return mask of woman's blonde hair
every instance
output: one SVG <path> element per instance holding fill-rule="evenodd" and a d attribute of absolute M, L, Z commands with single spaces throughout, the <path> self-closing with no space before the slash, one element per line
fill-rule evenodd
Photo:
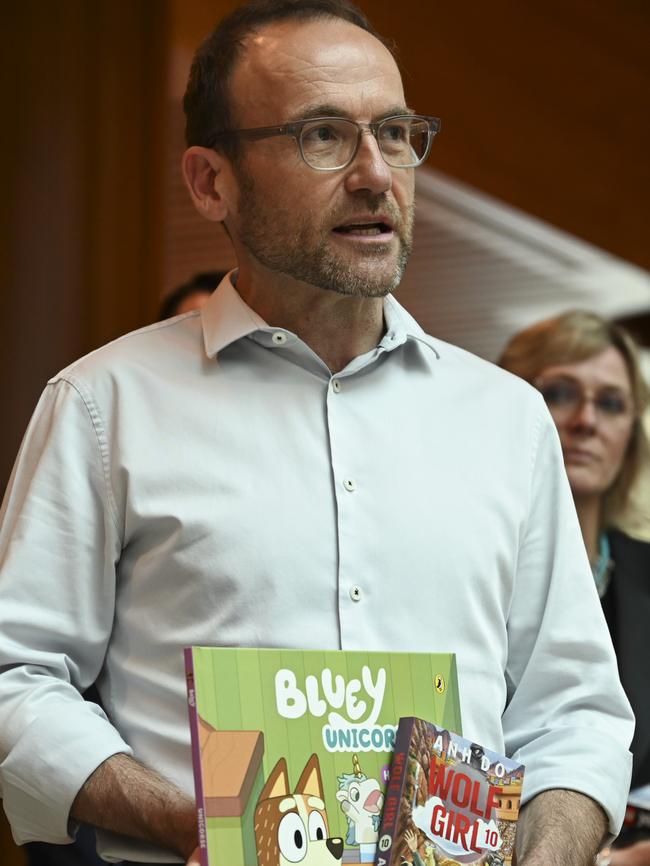
<path fill-rule="evenodd" d="M 642 375 L 636 343 L 624 328 L 592 312 L 576 310 L 538 323 L 518 333 L 509 341 L 497 363 L 503 368 L 532 383 L 547 367 L 584 361 L 611 347 L 617 348 L 624 360 L 629 377 L 634 408 L 634 420 L 630 439 L 621 471 L 607 494 L 605 505 L 606 521 L 611 520 L 624 506 L 630 489 L 638 473 L 647 446 L 644 439 L 641 417 L 648 403 L 648 389 Z"/>

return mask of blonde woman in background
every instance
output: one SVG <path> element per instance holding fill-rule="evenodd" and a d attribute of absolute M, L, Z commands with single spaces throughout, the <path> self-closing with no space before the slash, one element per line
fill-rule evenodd
<path fill-rule="evenodd" d="M 539 323 L 514 336 L 499 359 L 499 365 L 527 380 L 541 392 L 555 421 L 563 452 L 564 461 L 593 574 L 617 654 L 622 681 L 638 721 L 632 747 L 634 763 L 630 804 L 650 804 L 650 502 L 634 498 L 646 513 L 630 516 L 630 495 L 649 450 L 641 419 L 648 404 L 648 391 L 640 370 L 636 344 L 625 330 L 593 313 L 574 311 Z M 624 830 L 617 844 L 630 846 L 600 852 L 599 863 L 615 866 L 650 866 L 650 823 L 648 829 Z M 603 755 L 603 772 L 607 773 L 607 756 Z"/>

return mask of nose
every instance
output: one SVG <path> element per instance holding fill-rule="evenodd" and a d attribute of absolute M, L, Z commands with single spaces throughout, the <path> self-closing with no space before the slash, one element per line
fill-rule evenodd
<path fill-rule="evenodd" d="M 591 399 L 584 398 L 576 409 L 569 420 L 570 428 L 577 430 L 591 432 L 596 428 L 597 422 L 597 415 L 594 403 Z"/>
<path fill-rule="evenodd" d="M 338 861 L 342 858 L 344 847 L 343 839 L 339 837 L 334 838 L 328 838 L 326 841 L 326 847 L 333 858 Z"/>
<path fill-rule="evenodd" d="M 392 171 L 383 158 L 381 154 L 377 140 L 369 129 L 364 129 L 361 134 L 357 152 L 348 170 L 346 181 L 346 188 L 351 192 L 362 190 L 367 190 L 376 195 L 386 192 L 392 188 Z"/>

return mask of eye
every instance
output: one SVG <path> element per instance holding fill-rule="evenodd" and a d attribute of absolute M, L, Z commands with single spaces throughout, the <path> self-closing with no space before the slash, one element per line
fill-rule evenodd
<path fill-rule="evenodd" d="M 410 125 L 404 122 L 392 122 L 381 125 L 381 135 L 382 141 L 389 143 L 402 143 L 407 141 L 409 137 L 409 131 Z"/>
<path fill-rule="evenodd" d="M 341 131 L 331 124 L 322 123 L 317 125 L 304 127 L 302 135 L 303 144 L 309 147 L 316 147 L 320 145 L 328 145 L 337 143 L 341 138 Z"/>
<path fill-rule="evenodd" d="M 623 396 L 617 392 L 606 392 L 599 395 L 596 400 L 596 405 L 599 410 L 608 415 L 617 415 L 624 414 L 627 409 L 627 404 Z"/>
<path fill-rule="evenodd" d="M 309 838 L 312 840 L 323 840 L 327 838 L 327 830 L 324 819 L 320 812 L 314 811 L 309 814 L 308 822 Z"/>
<path fill-rule="evenodd" d="M 542 395 L 546 403 L 551 406 L 568 406 L 577 403 L 581 400 L 581 392 L 576 386 L 568 382 L 559 381 L 550 383 L 541 388 Z"/>
<path fill-rule="evenodd" d="M 360 791 L 357 785 L 351 785 L 349 791 L 351 801 L 356 802 L 360 799 Z"/>
<path fill-rule="evenodd" d="M 290 812 L 284 816 L 280 822 L 278 829 L 278 843 L 281 853 L 285 859 L 292 863 L 296 863 L 302 861 L 306 854 L 307 846 L 307 837 L 304 825 L 298 814 L 294 812 Z"/>

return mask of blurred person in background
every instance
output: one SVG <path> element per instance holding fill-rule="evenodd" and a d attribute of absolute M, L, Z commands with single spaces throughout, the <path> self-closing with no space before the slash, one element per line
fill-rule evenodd
<path fill-rule="evenodd" d="M 567 473 L 595 582 L 616 651 L 621 679 L 638 721 L 632 747 L 634 762 L 630 803 L 637 807 L 650 802 L 650 519 L 637 514 L 634 520 L 623 523 L 621 515 L 629 516 L 630 494 L 644 461 L 648 461 L 648 445 L 641 418 L 648 405 L 648 390 L 640 370 L 637 347 L 629 334 L 621 327 L 591 312 L 573 311 L 534 325 L 512 337 L 498 362 L 500 366 L 528 381 L 542 393 L 557 427 Z M 624 846 L 601 856 L 601 862 L 619 866 L 648 866 L 650 862 L 650 826 L 646 829 L 625 828 L 616 845 Z"/>
<path fill-rule="evenodd" d="M 177 287 L 163 298 L 158 315 L 158 320 L 163 320 L 195 310 L 200 309 L 225 276 L 228 271 L 211 271 L 196 274 L 187 282 Z"/>

